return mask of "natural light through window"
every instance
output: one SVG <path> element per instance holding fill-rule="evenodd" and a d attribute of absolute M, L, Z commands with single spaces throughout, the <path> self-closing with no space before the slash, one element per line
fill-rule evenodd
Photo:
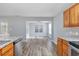
<path fill-rule="evenodd" d="M 49 25 L 49 35 L 51 35 L 51 27 L 52 27 L 50 22 Z"/>

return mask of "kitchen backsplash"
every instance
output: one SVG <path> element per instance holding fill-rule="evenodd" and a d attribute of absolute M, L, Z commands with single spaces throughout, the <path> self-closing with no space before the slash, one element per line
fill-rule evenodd
<path fill-rule="evenodd" d="M 79 36 L 79 28 L 66 28 L 65 30 L 64 28 L 60 34 L 67 36 Z"/>

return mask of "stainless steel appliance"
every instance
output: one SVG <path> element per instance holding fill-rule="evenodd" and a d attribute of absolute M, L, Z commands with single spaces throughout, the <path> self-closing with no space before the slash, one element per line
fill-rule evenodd
<path fill-rule="evenodd" d="M 22 43 L 23 39 L 21 38 L 19 38 L 13 42 L 14 46 L 15 57 L 16 56 L 22 56 Z"/>
<path fill-rule="evenodd" d="M 69 42 L 71 46 L 71 56 L 79 56 L 79 41 L 73 41 Z"/>

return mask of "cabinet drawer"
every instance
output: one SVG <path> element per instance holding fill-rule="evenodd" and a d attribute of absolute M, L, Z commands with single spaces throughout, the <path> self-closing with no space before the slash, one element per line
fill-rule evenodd
<path fill-rule="evenodd" d="M 2 49 L 2 54 L 6 53 L 8 51 L 12 48 L 13 48 L 13 43 L 9 44 L 5 47 L 3 48 Z"/>
<path fill-rule="evenodd" d="M 13 49 L 10 49 L 9 51 L 2 55 L 5 56 L 13 56 Z"/>

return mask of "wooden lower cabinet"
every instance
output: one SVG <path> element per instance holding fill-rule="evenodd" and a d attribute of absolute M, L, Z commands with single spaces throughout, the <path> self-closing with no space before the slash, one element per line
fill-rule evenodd
<path fill-rule="evenodd" d="M 13 56 L 13 43 L 11 43 L 6 46 L 2 48 L 0 48 L 0 56 Z"/>
<path fill-rule="evenodd" d="M 58 38 L 57 43 L 57 55 L 61 56 L 63 52 L 62 47 L 62 43 L 63 41 L 59 39 L 61 38 Z"/>
<path fill-rule="evenodd" d="M 13 49 L 10 49 L 7 53 L 3 54 L 3 56 L 13 56 Z"/>
<path fill-rule="evenodd" d="M 57 43 L 57 55 L 60 56 L 68 56 L 70 54 L 69 51 L 69 43 L 65 40 L 61 38 L 58 38 Z"/>
<path fill-rule="evenodd" d="M 62 48 L 63 52 L 63 56 L 68 56 L 69 54 L 69 46 L 64 44 L 63 45 L 63 50 Z"/>
<path fill-rule="evenodd" d="M 79 3 L 77 3 L 73 5 L 69 8 L 65 10 L 63 16 L 64 14 L 64 27 L 79 27 Z"/>

